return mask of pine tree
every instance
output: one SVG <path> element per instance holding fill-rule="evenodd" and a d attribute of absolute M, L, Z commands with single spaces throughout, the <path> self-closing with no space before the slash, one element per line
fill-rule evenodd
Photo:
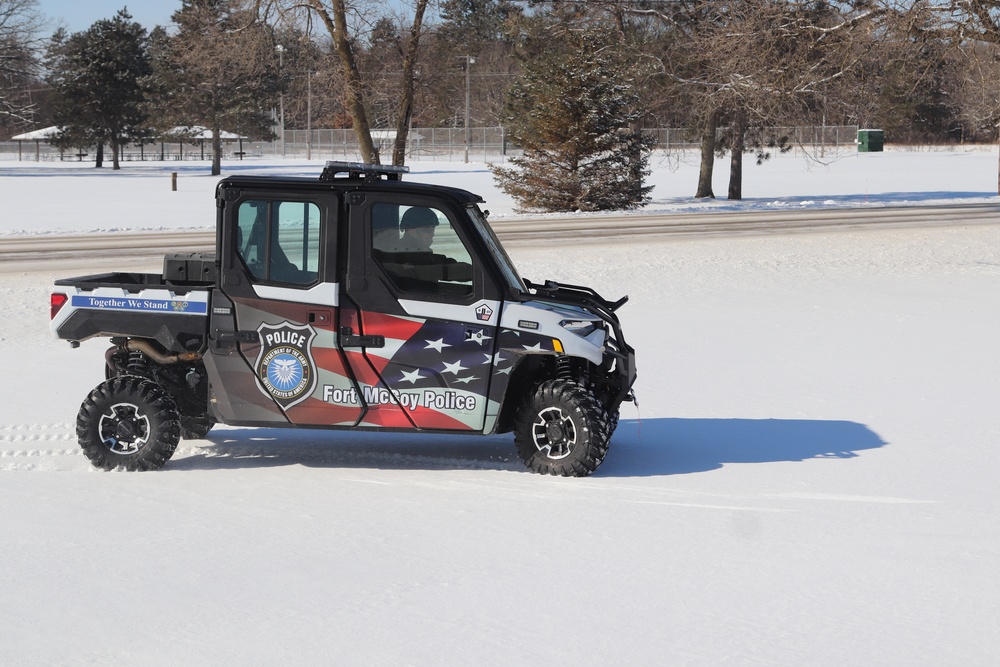
<path fill-rule="evenodd" d="M 595 27 L 581 30 L 549 29 L 529 39 L 523 73 L 509 91 L 505 114 L 505 129 L 510 140 L 524 148 L 523 155 L 510 160 L 514 168 L 492 167 L 499 188 L 513 196 L 523 209 L 549 211 L 588 211 L 633 209 L 646 204 L 651 186 L 644 185 L 652 142 L 632 127 L 638 121 L 637 98 L 611 33 Z"/>
<path fill-rule="evenodd" d="M 148 136 L 144 106 L 147 81 L 152 71 L 146 30 L 123 9 L 114 18 L 97 21 L 88 30 L 66 37 L 64 32 L 55 33 L 49 52 L 50 82 L 58 95 L 53 118 L 64 129 L 61 144 L 81 148 L 97 145 L 98 150 L 97 168 L 102 166 L 104 142 L 112 148 L 113 168 L 119 169 L 121 148 L 128 143 L 141 140 Z"/>
<path fill-rule="evenodd" d="M 521 8 L 510 0 L 444 0 L 441 4 L 441 23 L 437 32 L 442 41 L 466 53 L 477 54 L 490 45 L 504 39 L 508 21 L 521 14 Z"/>

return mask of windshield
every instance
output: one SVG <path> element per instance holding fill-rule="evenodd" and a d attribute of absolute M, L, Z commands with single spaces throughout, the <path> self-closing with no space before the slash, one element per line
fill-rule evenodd
<path fill-rule="evenodd" d="M 509 257 L 499 242 L 485 217 L 476 204 L 466 208 L 473 227 L 489 250 L 499 268 L 507 290 L 522 293 L 528 292 L 526 287 Z"/>

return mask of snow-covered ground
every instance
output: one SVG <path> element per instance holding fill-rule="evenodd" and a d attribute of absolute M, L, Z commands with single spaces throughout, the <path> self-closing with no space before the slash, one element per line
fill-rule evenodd
<path fill-rule="evenodd" d="M 654 154 L 648 183 L 654 186 L 651 204 L 636 212 L 711 212 L 927 204 L 997 202 L 997 151 L 983 149 L 967 151 L 890 151 L 881 153 L 829 152 L 823 157 L 794 153 L 776 156 L 759 167 L 749 158 L 744 168 L 743 201 L 733 202 L 726 199 L 729 174 L 728 161 L 717 159 L 713 187 L 719 200 L 694 200 L 699 164 L 697 152 Z M 64 232 L 209 228 L 215 225 L 215 211 L 210 205 L 219 178 L 211 176 L 208 162 L 123 162 L 121 171 L 96 170 L 91 163 L 0 160 L 0 187 L 8 213 L 0 217 L 0 235 L 28 235 Z M 496 188 L 486 163 L 415 162 L 407 179 L 463 188 L 483 196 L 494 220 L 515 215 L 516 202 Z M 224 162 L 223 174 L 277 174 L 316 177 L 324 161 L 246 160 Z M 178 173 L 178 191 L 171 191 L 171 173 Z"/>
<path fill-rule="evenodd" d="M 412 664 L 417 665 L 988 665 L 1000 654 L 1000 434 L 995 409 L 1000 390 L 1000 230 L 998 226 L 646 241 L 634 245 L 514 247 L 510 251 L 525 277 L 590 284 L 609 297 L 632 296 L 620 315 L 638 355 L 640 412 L 626 404 L 608 459 L 591 479 L 552 479 L 524 472 L 509 437 L 434 437 L 218 428 L 204 441 L 187 441 L 163 471 L 131 474 L 94 472 L 75 444 L 72 425 L 81 399 L 102 377 L 103 342 L 91 341 L 75 351 L 47 334 L 48 293 L 54 272 L 5 273 L 0 284 L 0 362 L 5 378 L 0 395 L 0 665 Z M 189 176 L 173 194 L 166 177 L 32 171 L 0 171 L 6 230 L 39 233 L 38 212 L 72 204 L 79 221 L 106 214 L 107 228 L 125 228 L 121 211 L 143 211 L 143 227 L 204 226 L 215 178 Z M 868 199 L 991 200 L 996 154 L 887 154 L 840 159 L 821 178 L 801 164 L 744 188 L 757 202 L 856 201 L 882 172 L 851 173 L 886 157 L 885 185 L 868 189 Z M 46 220 L 55 229 L 95 229 L 82 222 Z M 459 185 L 461 166 L 448 165 L 441 181 Z M 927 164 L 951 164 L 929 178 Z"/>

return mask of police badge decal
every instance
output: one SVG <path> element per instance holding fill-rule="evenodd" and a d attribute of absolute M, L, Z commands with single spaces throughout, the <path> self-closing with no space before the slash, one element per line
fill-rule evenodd
<path fill-rule="evenodd" d="M 316 377 L 311 350 L 311 345 L 316 333 L 310 325 L 294 325 L 286 322 L 277 325 L 261 324 L 258 331 L 261 347 L 254 365 L 262 392 L 273 398 L 286 410 L 304 400 L 311 394 L 316 384 Z"/>

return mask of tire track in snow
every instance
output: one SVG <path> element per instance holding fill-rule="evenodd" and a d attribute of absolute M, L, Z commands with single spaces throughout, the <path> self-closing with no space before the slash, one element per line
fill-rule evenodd
<path fill-rule="evenodd" d="M 54 457 L 65 457 L 82 455 L 82 450 L 78 449 L 50 450 L 39 450 L 4 450 L 0 451 L 0 458 L 22 458 L 27 457 L 31 458 Z"/>
<path fill-rule="evenodd" d="M 20 442 L 39 441 L 43 442 L 76 440 L 75 425 L 67 423 L 58 423 L 54 424 L 41 424 L 7 425 L 0 426 L 0 443 L 11 442 Z"/>
<path fill-rule="evenodd" d="M 82 455 L 82 451 L 76 445 L 75 425 L 69 423 L 35 424 L 25 424 L 0 425 L 0 471 L 30 471 L 57 470 L 61 468 L 58 462 L 76 458 Z M 45 448 L 46 444 L 58 445 L 53 448 Z M 65 447 L 72 442 L 74 446 Z M 74 463 L 74 469 L 79 464 Z"/>

